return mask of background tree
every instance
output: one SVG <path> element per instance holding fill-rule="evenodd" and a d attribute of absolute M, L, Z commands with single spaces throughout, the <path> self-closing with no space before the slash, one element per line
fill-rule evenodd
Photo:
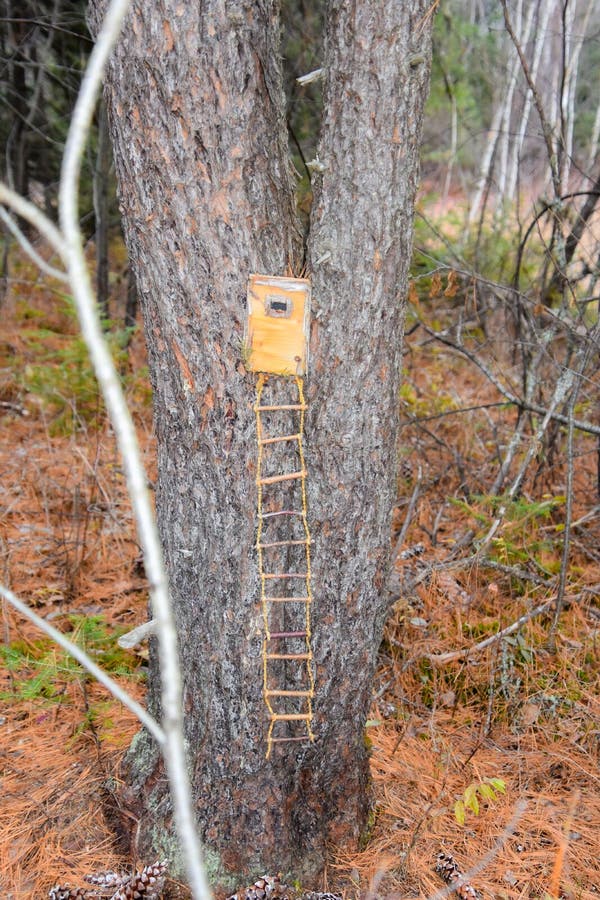
<path fill-rule="evenodd" d="M 106 95 L 113 137 L 126 239 L 143 308 L 153 386 L 159 461 L 157 511 L 179 624 L 188 742 L 199 821 L 213 881 L 224 883 L 226 876 L 276 866 L 313 880 L 322 870 L 328 845 L 357 840 L 368 810 L 368 754 L 363 735 L 377 651 L 388 606 L 389 527 L 396 482 L 397 403 L 402 332 L 402 301 L 406 291 L 422 111 L 428 83 L 431 11 L 429 2 L 330 3 L 326 14 L 324 107 L 310 235 L 306 255 L 315 294 L 307 433 L 311 519 L 316 537 L 314 639 L 317 685 L 314 745 L 283 744 L 265 761 L 266 712 L 261 692 L 261 619 L 255 554 L 255 488 L 254 377 L 247 373 L 240 357 L 248 273 L 299 273 L 303 263 L 288 154 L 276 3 L 239 2 L 192 5 L 135 2 L 109 70 Z M 126 802 L 139 818 L 139 851 L 173 854 L 169 800 L 158 750 L 143 732 L 128 753 Z M 151 651 L 148 707 L 158 709 L 155 650 Z"/>
<path fill-rule="evenodd" d="M 85 20 L 86 3 L 82 0 L 53 0 L 52 4 L 30 0 L 23 3 L 2 0 L 0 7 L 2 62 L 0 69 L 0 97 L 2 104 L 0 115 L 0 142 L 4 147 L 5 181 L 22 196 L 34 200 L 52 218 L 56 213 L 60 167 L 67 134 L 82 75 L 92 44 Z M 103 108 L 100 104 L 96 121 L 90 131 L 90 144 L 83 162 L 79 199 L 81 222 L 85 235 L 94 238 L 97 264 L 97 296 L 105 319 L 109 316 L 109 229 L 118 230 L 118 212 L 115 204 L 110 147 Z M 8 241 L 1 270 L 6 279 Z"/>

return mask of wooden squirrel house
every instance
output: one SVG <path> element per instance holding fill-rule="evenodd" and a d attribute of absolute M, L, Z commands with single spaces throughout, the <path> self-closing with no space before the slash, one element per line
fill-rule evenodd
<path fill-rule="evenodd" d="M 247 296 L 247 315 L 245 339 L 246 365 L 251 371 L 290 376 L 302 376 L 306 374 L 308 363 L 308 334 L 310 315 L 310 283 L 308 279 L 268 276 L 254 274 L 249 277 Z"/>

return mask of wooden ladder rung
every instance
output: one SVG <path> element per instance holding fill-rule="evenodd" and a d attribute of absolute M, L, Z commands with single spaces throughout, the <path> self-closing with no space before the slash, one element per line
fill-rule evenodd
<path fill-rule="evenodd" d="M 306 579 L 308 574 L 304 573 L 268 573 L 264 574 L 261 576 L 266 579 L 296 578 Z"/>
<path fill-rule="evenodd" d="M 309 408 L 306 404 L 285 404 L 281 405 L 258 405 L 253 408 L 257 412 L 283 411 L 290 410 L 305 410 Z"/>
<path fill-rule="evenodd" d="M 295 472 L 279 475 L 265 477 L 257 479 L 257 485 L 266 485 L 298 479 L 305 478 L 307 474 L 306 470 L 301 470 Z"/>
<path fill-rule="evenodd" d="M 306 721 L 311 718 L 310 714 L 279 714 L 275 713 L 270 716 L 272 721 Z"/>
<path fill-rule="evenodd" d="M 281 442 L 296 440 L 300 440 L 302 436 L 299 432 L 295 434 L 291 434 L 260 439 L 258 443 L 263 446 Z"/>
<path fill-rule="evenodd" d="M 302 539 L 298 539 L 294 540 L 283 540 L 265 543 L 261 543 L 257 546 L 261 549 L 266 549 L 283 546 L 289 546 L 304 545 L 308 546 L 312 544 L 312 540 Z"/>
<path fill-rule="evenodd" d="M 269 639 L 278 639 L 293 638 L 306 637 L 307 633 L 305 629 L 304 631 L 273 632 L 269 632 Z"/>
<path fill-rule="evenodd" d="M 281 516 L 304 516 L 304 510 L 283 510 L 279 511 L 265 513 L 259 513 L 259 519 L 265 519 Z"/>
<path fill-rule="evenodd" d="M 267 690 L 265 693 L 266 696 L 278 696 L 301 697 L 309 697 L 313 696 L 313 692 L 306 690 Z"/>
<path fill-rule="evenodd" d="M 307 735 L 303 736 L 297 737 L 274 737 L 270 738 L 270 742 L 274 744 L 275 743 L 292 742 L 305 741 L 310 741 L 310 737 Z"/>
<path fill-rule="evenodd" d="M 308 660 L 312 658 L 312 655 L 308 653 L 302 653 L 298 654 L 266 654 L 266 659 L 277 660 Z"/>
<path fill-rule="evenodd" d="M 298 596 L 276 597 L 267 596 L 263 599 L 267 602 L 280 602 L 287 603 L 291 602 L 296 603 L 306 603 L 311 602 L 311 598 L 304 596 Z"/>

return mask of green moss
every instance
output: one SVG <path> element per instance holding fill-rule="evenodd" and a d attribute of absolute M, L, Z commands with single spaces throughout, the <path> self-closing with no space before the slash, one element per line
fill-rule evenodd
<path fill-rule="evenodd" d="M 463 623 L 462 627 L 463 635 L 467 637 L 476 638 L 484 637 L 496 634 L 500 629 L 500 623 L 495 619 L 473 623 Z"/>
<path fill-rule="evenodd" d="M 378 806 L 374 804 L 369 811 L 366 822 L 359 838 L 359 849 L 362 851 L 367 847 L 372 838 L 375 827 L 378 820 L 380 811 Z"/>

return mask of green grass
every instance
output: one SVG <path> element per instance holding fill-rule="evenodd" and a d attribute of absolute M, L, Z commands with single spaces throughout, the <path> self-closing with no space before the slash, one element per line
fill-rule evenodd
<path fill-rule="evenodd" d="M 42 700 L 51 702 L 60 700 L 64 695 L 65 685 L 77 680 L 87 680 L 91 678 L 77 661 L 47 638 L 41 638 L 33 642 L 18 640 L 0 646 L 0 659 L 4 667 L 10 674 L 10 690 L 0 691 L 0 698 L 6 701 L 27 701 Z M 105 670 L 115 676 L 139 677 L 139 659 L 133 654 L 120 648 L 116 642 L 125 629 L 109 629 L 101 616 L 70 615 L 68 619 L 71 629 L 66 633 L 70 640 L 84 650 Z"/>
<path fill-rule="evenodd" d="M 76 311 L 71 297 L 59 293 L 56 310 L 52 316 L 40 311 L 26 301 L 19 303 L 19 313 L 23 326 L 21 334 L 25 348 L 19 378 L 21 389 L 39 398 L 50 419 L 49 428 L 51 434 L 70 434 L 85 425 L 97 426 L 105 420 L 104 406 L 85 342 L 78 331 Z M 128 365 L 127 345 L 131 335 L 131 329 L 119 328 L 107 321 L 107 339 L 117 370 L 126 373 Z M 128 378 L 123 377 L 124 385 Z"/>

